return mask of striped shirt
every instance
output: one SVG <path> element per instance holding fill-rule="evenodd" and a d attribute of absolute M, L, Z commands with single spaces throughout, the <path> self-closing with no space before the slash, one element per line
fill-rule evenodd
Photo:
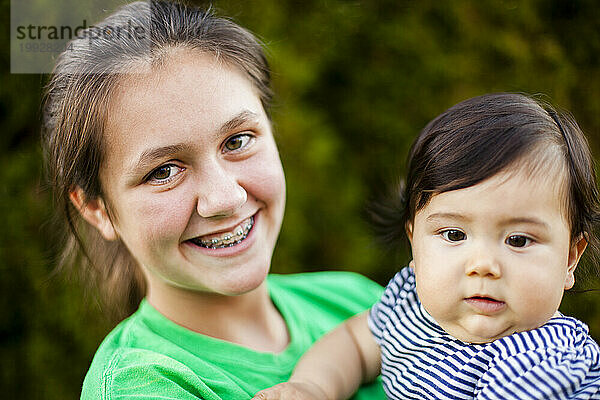
<path fill-rule="evenodd" d="M 423 308 L 416 294 L 414 272 L 408 267 L 401 270 L 389 283 L 380 301 L 374 305 L 369 314 L 369 326 L 377 342 L 381 346 L 382 360 L 382 376 L 385 391 L 390 399 L 538 399 L 600 399 L 600 347 L 588 334 L 588 326 L 573 318 L 562 316 L 555 317 L 538 329 L 517 333 L 483 344 L 470 344 L 457 340 L 445 332 Z"/>

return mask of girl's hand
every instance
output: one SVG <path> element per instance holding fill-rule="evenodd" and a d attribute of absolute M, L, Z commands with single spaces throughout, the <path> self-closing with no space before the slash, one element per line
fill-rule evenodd
<path fill-rule="evenodd" d="M 300 382 L 288 382 L 279 384 L 267 389 L 260 391 L 254 396 L 252 400 L 325 400 L 328 398 L 321 388 L 315 384 Z"/>

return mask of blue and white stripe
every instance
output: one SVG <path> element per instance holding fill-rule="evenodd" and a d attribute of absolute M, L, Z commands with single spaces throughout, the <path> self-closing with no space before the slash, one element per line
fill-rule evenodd
<path fill-rule="evenodd" d="M 407 267 L 401 270 L 389 283 L 381 299 L 371 310 L 369 317 L 369 326 L 382 351 L 382 378 L 387 395 L 392 399 L 503 399 L 600 399 L 600 349 L 595 341 L 589 336 L 587 326 L 574 318 L 562 316 L 552 318 L 548 323 L 538 329 L 513 334 L 487 344 L 470 344 L 462 342 L 445 333 L 442 329 L 424 309 L 417 298 L 413 270 Z"/>

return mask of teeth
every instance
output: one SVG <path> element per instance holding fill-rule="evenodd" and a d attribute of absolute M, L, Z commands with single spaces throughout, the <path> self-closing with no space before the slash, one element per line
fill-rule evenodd
<path fill-rule="evenodd" d="M 252 228 L 254 223 L 254 218 L 250 217 L 239 225 L 232 230 L 234 231 L 222 233 L 218 236 L 206 239 L 199 237 L 192 239 L 192 242 L 202 247 L 213 249 L 230 247 L 239 243 L 245 239 Z"/>

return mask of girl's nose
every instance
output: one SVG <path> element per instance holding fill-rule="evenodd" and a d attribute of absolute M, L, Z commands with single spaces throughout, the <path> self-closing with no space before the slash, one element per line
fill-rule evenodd
<path fill-rule="evenodd" d="M 465 272 L 467 276 L 476 277 L 486 277 L 496 279 L 501 277 L 501 268 L 499 263 L 493 255 L 489 253 L 482 253 L 475 255 L 468 261 L 466 265 Z"/>
<path fill-rule="evenodd" d="M 197 204 L 197 211 L 200 216 L 205 218 L 218 217 L 226 217 L 235 213 L 240 207 L 246 203 L 248 195 L 246 191 L 238 182 L 236 176 L 218 166 L 209 173 L 203 174 L 201 178 L 202 182 L 200 185 Z"/>

